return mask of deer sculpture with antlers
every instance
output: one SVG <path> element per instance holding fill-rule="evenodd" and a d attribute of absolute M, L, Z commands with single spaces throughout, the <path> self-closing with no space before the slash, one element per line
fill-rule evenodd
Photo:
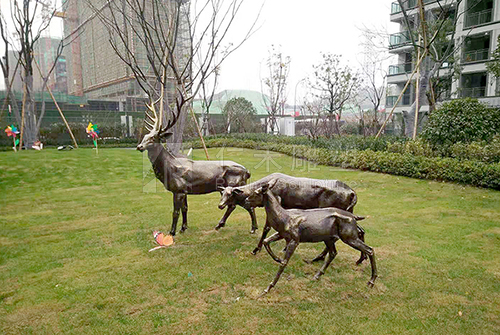
<path fill-rule="evenodd" d="M 162 103 L 158 114 L 154 108 L 158 101 L 151 103 L 148 107 L 144 122 L 148 132 L 137 147 L 141 152 L 147 149 L 149 159 L 152 164 L 156 177 L 162 182 L 166 189 L 173 193 L 173 214 L 170 234 L 175 236 L 178 219 L 181 211 L 183 221 L 180 233 L 184 232 L 187 228 L 187 215 L 188 207 L 187 194 L 205 194 L 218 191 L 224 187 L 231 186 L 235 187 L 245 185 L 250 176 L 250 172 L 243 166 L 231 161 L 196 161 L 176 155 L 167 147 L 162 146 L 161 141 L 169 138 L 172 134 L 169 130 L 174 126 L 178 119 L 180 113 L 174 114 L 163 127 Z M 257 225 L 254 210 L 251 206 L 246 208 L 252 219 L 251 233 L 255 232 Z M 217 226 L 224 226 L 227 219 L 236 206 L 230 206 Z"/>

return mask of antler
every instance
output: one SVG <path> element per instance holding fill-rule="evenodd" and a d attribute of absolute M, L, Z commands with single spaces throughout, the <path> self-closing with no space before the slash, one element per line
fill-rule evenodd
<path fill-rule="evenodd" d="M 161 96 L 159 99 L 149 104 L 145 103 L 148 110 L 145 112 L 145 116 L 146 116 L 144 120 L 146 129 L 150 132 L 154 130 L 160 130 L 161 120 L 161 119 L 158 115 L 155 109 L 155 105 L 163 98 Z"/>

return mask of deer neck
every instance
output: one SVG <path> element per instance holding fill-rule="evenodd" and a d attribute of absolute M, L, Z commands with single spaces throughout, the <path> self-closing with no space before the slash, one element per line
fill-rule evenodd
<path fill-rule="evenodd" d="M 148 156 L 152 164 L 156 177 L 170 190 L 171 185 L 169 185 L 169 181 L 172 181 L 175 177 L 176 173 L 182 172 L 184 169 L 184 167 L 180 161 L 173 154 L 163 147 L 163 145 L 159 143 L 156 143 L 146 149 L 148 150 Z"/>
<path fill-rule="evenodd" d="M 266 212 L 267 216 L 267 220 L 269 221 L 273 228 L 277 230 L 278 232 L 282 232 L 286 230 L 287 224 L 289 220 L 289 216 L 287 212 L 283 208 L 280 204 L 278 200 L 271 191 L 267 191 L 264 197 L 264 205 Z"/>
<path fill-rule="evenodd" d="M 153 168 L 155 175 L 161 182 L 165 184 L 165 179 L 166 155 L 167 157 L 166 151 L 163 146 L 159 143 L 155 143 L 147 148 L 148 156 Z"/>

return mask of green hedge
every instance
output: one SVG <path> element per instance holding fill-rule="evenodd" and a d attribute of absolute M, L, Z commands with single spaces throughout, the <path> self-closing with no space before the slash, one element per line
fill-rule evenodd
<path fill-rule="evenodd" d="M 301 158 L 320 164 L 398 175 L 416 178 L 455 182 L 465 184 L 496 189 L 500 190 L 500 163 L 489 164 L 485 162 L 438 157 L 417 156 L 407 153 L 399 153 L 368 150 L 354 150 L 346 151 L 323 148 L 315 148 L 308 145 L 295 145 L 273 142 L 267 142 L 234 138 L 213 138 L 205 140 L 207 147 L 218 147 L 225 146 L 274 151 Z M 192 141 L 186 144 L 197 148 L 201 148 L 201 143 L 197 141 Z"/>
<path fill-rule="evenodd" d="M 409 139 L 390 136 L 386 136 L 376 139 L 374 137 L 352 136 L 344 136 L 330 139 L 322 138 L 315 140 L 302 136 L 297 136 L 293 137 L 264 134 L 231 134 L 229 135 L 221 135 L 214 137 L 208 137 L 207 140 L 215 140 L 224 139 L 228 141 L 234 140 L 245 141 L 252 141 L 258 143 L 270 143 L 296 145 L 305 145 L 309 147 L 322 148 L 339 151 L 362 150 L 382 151 L 428 157 L 446 157 L 455 158 L 461 160 L 475 160 L 487 163 L 496 163 L 500 162 L 500 136 L 494 137 L 492 141 L 488 142 L 483 141 L 479 142 L 465 143 L 458 142 L 450 146 L 434 146 L 422 139 L 418 139 L 414 141 Z"/>
<path fill-rule="evenodd" d="M 322 137 L 314 140 L 305 136 L 292 136 L 274 135 L 262 133 L 246 133 L 244 134 L 230 134 L 218 135 L 214 137 L 207 137 L 207 140 L 220 139 L 228 139 L 249 140 L 257 142 L 261 142 L 297 145 L 305 145 L 320 148 L 324 148 L 336 150 L 365 150 L 369 149 L 375 151 L 386 151 L 388 147 L 391 143 L 406 143 L 409 139 L 392 136 L 384 136 L 377 139 L 374 137 L 367 137 L 356 135 L 352 135 L 330 138 L 326 138 Z"/>

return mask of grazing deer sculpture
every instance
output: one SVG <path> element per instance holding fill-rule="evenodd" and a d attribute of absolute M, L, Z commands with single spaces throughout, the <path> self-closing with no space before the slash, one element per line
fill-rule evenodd
<path fill-rule="evenodd" d="M 167 139 L 173 134 L 169 131 L 176 122 L 179 116 L 174 114 L 165 126 L 162 126 L 162 107 L 158 115 L 155 109 L 156 102 L 147 105 L 149 112 L 146 113 L 144 122 L 148 132 L 137 147 L 141 152 L 147 150 L 156 177 L 162 182 L 166 189 L 173 193 L 173 208 L 172 225 L 170 234 L 175 236 L 179 212 L 182 212 L 183 223 L 180 232 L 184 232 L 187 228 L 187 213 L 188 209 L 187 194 L 204 194 L 217 191 L 221 187 L 245 185 L 250 176 L 250 172 L 243 166 L 231 161 L 195 161 L 182 157 L 176 156 L 172 151 L 161 144 L 161 140 Z M 248 206 L 247 210 L 252 218 L 252 234 L 257 229 L 254 209 Z M 221 221 L 223 225 L 235 207 L 230 205 Z"/>
<path fill-rule="evenodd" d="M 252 183 L 243 186 L 235 187 L 228 186 L 221 190 L 221 199 L 219 205 L 219 209 L 224 209 L 226 206 L 237 205 L 247 208 L 248 206 L 245 201 L 253 192 L 273 180 L 275 181 L 272 187 L 272 192 L 280 201 L 280 205 L 286 209 L 309 209 L 331 207 L 342 209 L 352 213 L 353 209 L 357 202 L 357 196 L 354 190 L 344 183 L 337 180 L 323 180 L 307 178 L 295 177 L 280 173 L 273 173 L 265 177 Z M 252 252 L 255 256 L 262 248 L 263 242 L 271 228 L 267 221 L 257 246 Z M 324 260 L 329 251 L 326 247 L 323 252 L 312 260 L 314 261 Z M 358 225 L 358 233 L 361 240 L 364 241 L 364 229 Z M 366 255 L 362 253 L 356 264 L 359 265 L 366 259 Z M 261 202 L 254 202 L 254 206 L 261 207 L 265 204 Z M 221 224 L 215 228 L 220 228 Z"/>
<path fill-rule="evenodd" d="M 324 273 L 337 254 L 335 244 L 338 239 L 367 255 L 370 260 L 372 274 L 368 286 L 373 287 L 377 274 L 375 258 L 373 249 L 364 243 L 358 236 L 357 221 L 358 217 L 347 211 L 335 208 L 323 208 L 303 210 L 299 209 L 284 209 L 271 190 L 276 181 L 273 180 L 253 192 L 245 201 L 250 207 L 263 202 L 266 211 L 267 223 L 278 232 L 264 240 L 264 246 L 271 257 L 281 265 L 274 279 L 262 294 L 268 293 L 276 284 L 298 245 L 302 242 L 324 242 L 328 250 L 328 257 L 322 267 L 313 278 L 318 280 Z M 286 243 L 285 255 L 283 259 L 278 258 L 270 248 L 270 244 L 281 239 L 285 239 Z"/>

